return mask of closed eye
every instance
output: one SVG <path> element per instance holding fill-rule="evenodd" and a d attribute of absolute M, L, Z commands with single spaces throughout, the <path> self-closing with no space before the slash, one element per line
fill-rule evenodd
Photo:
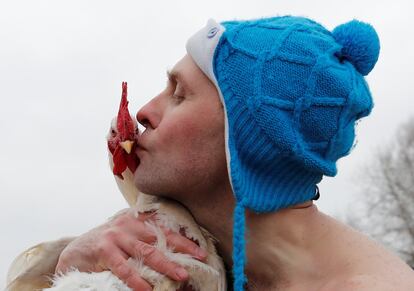
<path fill-rule="evenodd" d="M 174 100 L 178 102 L 179 101 L 180 102 L 184 100 L 186 98 L 183 96 L 181 96 L 174 93 L 172 96 Z"/>
<path fill-rule="evenodd" d="M 180 102 L 184 100 L 185 99 L 184 94 L 185 91 L 184 90 L 181 85 L 182 84 L 176 83 L 175 90 L 173 93 L 172 97 L 175 101 Z"/>

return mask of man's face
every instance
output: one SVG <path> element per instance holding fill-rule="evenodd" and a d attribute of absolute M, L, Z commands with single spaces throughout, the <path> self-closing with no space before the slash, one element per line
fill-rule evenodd
<path fill-rule="evenodd" d="M 180 200 L 189 198 L 191 192 L 196 198 L 198 193 L 212 191 L 223 183 L 228 183 L 228 179 L 225 155 L 224 132 L 224 112 L 215 86 L 198 67 L 189 55 L 185 55 L 173 68 L 166 88 L 138 111 L 137 120 L 147 128 L 140 137 L 140 145 L 143 149 L 137 149 L 137 154 L 140 159 L 140 164 L 135 173 L 135 184 L 143 193 L 165 196 Z"/>

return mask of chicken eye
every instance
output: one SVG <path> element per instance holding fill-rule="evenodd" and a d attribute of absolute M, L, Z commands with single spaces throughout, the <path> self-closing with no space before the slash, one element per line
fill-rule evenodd
<path fill-rule="evenodd" d="M 116 131 L 113 129 L 111 129 L 111 134 L 112 136 L 116 136 Z"/>

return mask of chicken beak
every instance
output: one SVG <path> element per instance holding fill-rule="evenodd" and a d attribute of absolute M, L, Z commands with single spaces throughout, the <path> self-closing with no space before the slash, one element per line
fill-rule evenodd
<path fill-rule="evenodd" d="M 120 146 L 129 154 L 130 154 L 134 143 L 134 141 L 126 140 L 127 141 L 120 142 Z"/>

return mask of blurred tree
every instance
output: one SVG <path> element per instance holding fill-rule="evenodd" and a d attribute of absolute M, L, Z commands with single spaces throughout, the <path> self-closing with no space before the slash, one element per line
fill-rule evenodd
<path fill-rule="evenodd" d="M 399 128 L 391 143 L 382 147 L 374 156 L 373 161 L 365 166 L 361 175 L 363 197 L 358 205 L 352 211 L 347 214 L 346 220 L 348 224 L 366 233 L 395 252 L 411 266 L 414 268 L 414 117 Z"/>

